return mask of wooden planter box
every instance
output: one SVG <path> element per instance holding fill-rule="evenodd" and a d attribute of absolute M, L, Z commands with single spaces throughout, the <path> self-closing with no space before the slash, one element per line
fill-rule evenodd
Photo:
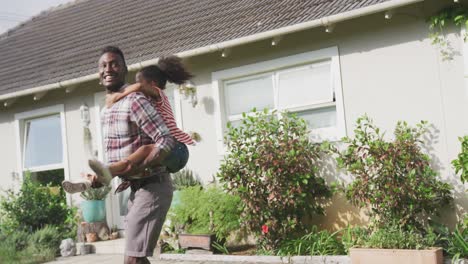
<path fill-rule="evenodd" d="M 395 264 L 393 263 L 401 264 L 443 264 L 443 252 L 441 248 L 437 248 L 425 250 L 414 250 L 392 249 L 378 249 L 356 248 L 351 248 L 350 251 L 351 264 Z"/>
<path fill-rule="evenodd" d="M 192 248 L 199 248 L 207 250 L 212 250 L 212 242 L 215 241 L 215 235 L 213 234 L 202 234 L 198 235 L 186 234 L 179 234 L 178 238 L 179 240 L 180 247 L 185 249 Z"/>

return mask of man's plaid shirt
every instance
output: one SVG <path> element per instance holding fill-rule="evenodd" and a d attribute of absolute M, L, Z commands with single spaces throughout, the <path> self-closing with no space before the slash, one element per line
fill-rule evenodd
<path fill-rule="evenodd" d="M 174 146 L 175 142 L 163 120 L 162 116 L 147 98 L 141 93 L 132 93 L 117 102 L 109 108 L 105 108 L 101 113 L 101 119 L 103 127 L 104 143 L 106 151 L 105 155 L 108 163 L 116 162 L 126 158 L 137 150 L 140 146 L 150 144 L 155 144 L 155 148 L 164 149 L 168 151 Z"/>

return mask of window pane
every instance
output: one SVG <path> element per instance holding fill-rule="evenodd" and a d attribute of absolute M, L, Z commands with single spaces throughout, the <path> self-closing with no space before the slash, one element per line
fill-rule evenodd
<path fill-rule="evenodd" d="M 333 127 L 336 125 L 336 106 L 329 107 L 310 110 L 295 112 L 296 115 L 306 121 L 310 129 Z"/>
<path fill-rule="evenodd" d="M 53 186 L 61 186 L 61 184 L 64 179 L 64 169 L 55 169 L 57 170 L 52 170 L 36 172 L 32 172 L 31 175 L 32 180 L 37 182 L 43 185 L 51 184 Z"/>
<path fill-rule="evenodd" d="M 265 75 L 261 76 L 257 76 L 253 78 L 225 82 L 224 86 L 224 90 L 226 109 L 226 115 L 233 115 L 240 114 L 244 112 L 248 112 L 255 107 L 261 111 L 265 108 L 272 109 L 274 106 L 272 78 L 270 75 Z"/>
<path fill-rule="evenodd" d="M 317 103 L 329 102 L 333 101 L 333 94 L 331 82 L 331 71 L 330 62 L 324 62 L 311 65 L 303 66 L 278 72 L 278 79 L 279 87 L 278 96 L 279 108 L 282 109 L 289 107 L 309 105 Z"/>
<path fill-rule="evenodd" d="M 39 166 L 62 163 L 62 140 L 60 119 L 59 115 L 50 116 L 26 121 L 26 133 L 25 154 L 24 167 L 29 168 Z"/>

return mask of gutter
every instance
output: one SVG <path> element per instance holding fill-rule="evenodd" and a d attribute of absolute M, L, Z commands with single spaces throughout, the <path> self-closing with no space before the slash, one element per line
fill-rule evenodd
<path fill-rule="evenodd" d="M 386 11 L 408 5 L 425 1 L 423 0 L 391 0 L 386 2 L 337 14 L 310 21 L 305 22 L 281 28 L 255 34 L 194 49 L 174 54 L 182 58 L 186 58 L 213 52 L 236 46 L 254 42 L 300 31 L 321 26 L 326 26 L 347 20 Z M 51 90 L 63 88 L 76 85 L 81 83 L 98 79 L 98 73 L 72 79 L 37 87 L 2 95 L 0 95 L 0 102 L 17 97 L 22 96 L 39 93 L 43 93 Z M 148 65 L 154 64 L 158 62 L 158 58 L 128 65 L 128 70 L 137 70 Z"/>

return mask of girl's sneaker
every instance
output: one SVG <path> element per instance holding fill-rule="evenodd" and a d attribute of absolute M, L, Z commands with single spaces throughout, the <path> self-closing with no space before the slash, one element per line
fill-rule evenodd
<path fill-rule="evenodd" d="M 108 186 L 110 183 L 112 179 L 112 175 L 108 167 L 103 163 L 98 160 L 94 159 L 89 159 L 91 160 L 88 160 L 89 167 L 96 173 L 97 178 L 96 180 L 106 186 Z"/>

